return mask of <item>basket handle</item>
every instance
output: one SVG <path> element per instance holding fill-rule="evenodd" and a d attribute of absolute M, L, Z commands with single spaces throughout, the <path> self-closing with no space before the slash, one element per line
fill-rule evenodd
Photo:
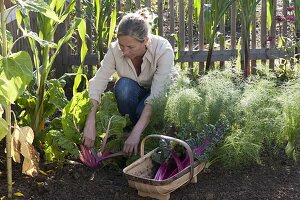
<path fill-rule="evenodd" d="M 190 179 L 188 180 L 192 180 L 192 179 L 194 175 L 194 159 L 192 151 L 189 145 L 184 141 L 177 138 L 172 137 L 164 135 L 150 134 L 152 135 L 148 135 L 144 138 L 143 139 L 141 143 L 140 149 L 140 153 L 141 157 L 144 156 L 144 149 L 145 141 L 149 138 L 157 138 L 164 139 L 177 142 L 183 146 L 184 146 L 188 153 L 188 154 L 190 161 Z"/>

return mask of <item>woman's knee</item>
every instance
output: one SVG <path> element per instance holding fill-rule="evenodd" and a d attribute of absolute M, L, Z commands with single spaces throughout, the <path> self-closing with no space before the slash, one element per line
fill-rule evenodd
<path fill-rule="evenodd" d="M 136 82 L 131 79 L 123 77 L 124 78 L 120 78 L 116 83 L 114 89 L 115 94 L 117 98 L 117 99 L 125 101 L 130 98 L 134 97 L 137 90 L 136 87 L 139 85 Z"/>

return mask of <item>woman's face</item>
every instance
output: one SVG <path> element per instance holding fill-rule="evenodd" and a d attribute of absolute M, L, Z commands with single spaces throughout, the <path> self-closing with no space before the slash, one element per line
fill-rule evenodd
<path fill-rule="evenodd" d="M 142 56 L 145 54 L 146 50 L 146 44 L 148 40 L 148 38 L 145 39 L 144 42 L 141 42 L 130 36 L 118 36 L 118 40 L 119 46 L 124 56 L 125 56 L 131 59 L 136 59 L 134 58 Z"/>

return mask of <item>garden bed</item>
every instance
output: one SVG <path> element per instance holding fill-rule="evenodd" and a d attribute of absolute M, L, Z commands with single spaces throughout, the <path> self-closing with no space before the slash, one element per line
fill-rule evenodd
<path fill-rule="evenodd" d="M 195 184 L 189 184 L 173 192 L 170 199 L 179 200 L 190 199 L 188 200 L 205 199 L 300 199 L 300 166 L 289 160 L 285 160 L 286 157 L 282 151 L 282 155 L 272 156 L 265 154 L 263 157 L 263 164 L 232 171 L 226 171 L 215 166 L 205 170 L 198 175 L 198 182 Z M 56 164 L 40 165 L 41 170 L 47 173 L 47 175 L 40 174 L 36 177 L 32 178 L 21 174 L 21 164 L 13 164 L 13 191 L 22 193 L 25 197 L 13 197 L 16 199 L 47 199 L 52 200 L 57 199 L 61 200 L 68 199 L 143 199 L 150 199 L 139 197 L 136 190 L 128 186 L 128 182 L 121 169 L 120 170 L 105 168 L 90 169 L 78 162 L 70 162 L 61 167 Z M 0 199 L 7 195 L 6 180 L 6 167 L 4 149 L 4 139 L 0 145 Z"/>

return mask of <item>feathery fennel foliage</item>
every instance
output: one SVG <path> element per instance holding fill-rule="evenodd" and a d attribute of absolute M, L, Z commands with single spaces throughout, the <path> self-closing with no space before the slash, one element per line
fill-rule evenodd
<path fill-rule="evenodd" d="M 245 85 L 243 94 L 240 101 L 237 105 L 236 122 L 232 128 L 230 133 L 224 142 L 219 152 L 219 158 L 221 158 L 223 164 L 228 167 L 240 167 L 254 162 L 261 163 L 260 154 L 264 145 L 272 145 L 276 140 L 282 129 L 283 124 L 282 115 L 282 105 L 279 100 L 279 92 L 274 79 L 269 80 L 260 78 L 258 79 L 254 79 Z"/>
<path fill-rule="evenodd" d="M 299 160 L 300 133 L 300 132 L 300 78 L 295 79 L 289 82 L 284 85 L 281 97 L 282 102 L 283 106 L 284 119 L 283 128 L 282 134 L 279 140 L 281 143 L 287 143 L 286 146 L 285 150 L 287 155 L 297 161 Z"/>

